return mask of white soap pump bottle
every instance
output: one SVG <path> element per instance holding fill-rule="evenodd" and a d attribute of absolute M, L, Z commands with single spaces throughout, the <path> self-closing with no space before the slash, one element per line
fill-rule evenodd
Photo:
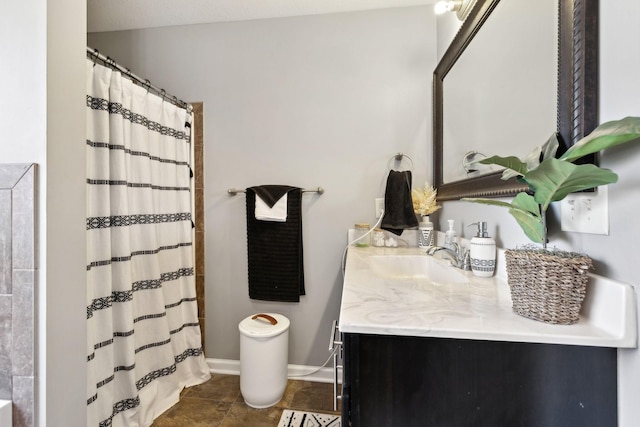
<path fill-rule="evenodd" d="M 443 246 L 448 249 L 455 250 L 455 246 L 457 245 L 457 235 L 455 230 L 454 229 L 454 220 L 449 218 L 448 223 L 448 229 L 445 233 L 444 243 Z"/>
<path fill-rule="evenodd" d="M 470 254 L 471 268 L 474 275 L 480 277 L 492 277 L 495 271 L 496 259 L 496 244 L 494 239 L 488 236 L 487 227 L 487 222 L 481 221 L 470 225 L 477 225 L 477 235 L 470 240 Z"/>

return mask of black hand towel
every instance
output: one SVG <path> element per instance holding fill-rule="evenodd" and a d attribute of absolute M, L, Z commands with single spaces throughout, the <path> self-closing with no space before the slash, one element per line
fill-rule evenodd
<path fill-rule="evenodd" d="M 246 200 L 248 262 L 249 296 L 253 299 L 290 302 L 299 302 L 301 295 L 305 295 L 303 261 L 302 228 L 301 205 L 302 193 L 300 188 L 287 186 L 260 186 L 247 188 Z M 286 222 L 277 222 L 257 220 L 255 216 L 255 196 L 259 193 L 265 202 L 272 205 L 287 192 L 287 217 Z"/>
<path fill-rule="evenodd" d="M 418 226 L 418 221 L 413 206 L 411 194 L 412 178 L 411 171 L 398 171 L 390 170 L 386 184 L 384 210 L 385 208 L 383 219 L 381 223 L 381 228 L 397 235 L 401 235 L 404 229 Z"/>

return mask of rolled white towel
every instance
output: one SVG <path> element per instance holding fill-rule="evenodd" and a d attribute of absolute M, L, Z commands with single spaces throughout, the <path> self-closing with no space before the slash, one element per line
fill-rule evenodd
<path fill-rule="evenodd" d="M 270 208 L 260 196 L 256 194 L 255 203 L 255 218 L 259 220 L 278 222 L 286 222 L 287 216 L 287 195 L 286 193 Z"/>

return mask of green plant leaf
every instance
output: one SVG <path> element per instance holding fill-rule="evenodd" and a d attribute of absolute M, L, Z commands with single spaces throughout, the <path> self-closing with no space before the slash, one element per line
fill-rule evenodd
<path fill-rule="evenodd" d="M 479 163 L 486 164 L 493 164 L 505 167 L 508 169 L 515 171 L 517 175 L 524 175 L 528 170 L 527 164 L 522 161 L 518 158 L 514 156 L 505 157 L 497 156 L 492 156 L 481 160 L 480 159 Z M 509 179 L 505 178 L 503 173 L 502 179 Z"/>
<path fill-rule="evenodd" d="M 556 133 L 553 133 L 547 141 L 542 147 L 541 151 L 542 159 L 555 158 L 557 150 L 559 146 L 559 142 Z M 536 167 L 539 163 L 539 160 L 536 165 Z M 529 169 L 533 169 L 531 166 Z"/>
<path fill-rule="evenodd" d="M 525 193 L 520 193 L 513 199 L 512 203 L 505 202 L 493 199 L 475 198 L 467 198 L 461 199 L 467 201 L 489 205 L 503 207 L 507 208 L 509 213 L 513 216 L 527 237 L 535 243 L 542 243 L 544 239 L 544 233 L 542 220 L 539 207 L 532 196 Z"/>
<path fill-rule="evenodd" d="M 532 214 L 536 216 L 540 216 L 540 207 L 533 196 L 523 192 L 516 195 L 511 204 L 513 206 L 519 208 Z"/>
<path fill-rule="evenodd" d="M 537 147 L 532 151 L 523 159 L 520 160 L 525 165 L 519 170 L 509 169 L 505 169 L 501 177 L 502 180 L 506 180 L 510 179 L 514 177 L 520 177 L 529 170 L 535 169 L 540 163 L 541 149 L 540 147 Z"/>
<path fill-rule="evenodd" d="M 515 219 L 529 239 L 536 243 L 543 243 L 546 238 L 541 215 L 540 207 L 533 196 L 526 193 L 518 193 L 512 202 L 512 205 L 521 209 L 510 209 L 509 212 Z"/>
<path fill-rule="evenodd" d="M 509 212 L 515 219 L 528 238 L 535 243 L 543 243 L 545 239 L 542 220 L 540 216 L 537 216 L 519 209 L 510 209 Z"/>
<path fill-rule="evenodd" d="M 502 174 L 501 177 L 502 180 L 506 180 L 510 179 L 514 177 L 519 177 L 523 174 L 512 169 L 504 169 Z"/>
<path fill-rule="evenodd" d="M 535 201 L 542 206 L 542 211 L 545 212 L 551 202 L 562 200 L 569 193 L 588 189 L 602 185 L 613 183 L 617 181 L 617 175 L 610 170 L 601 168 L 590 164 L 579 165 L 552 158 L 543 161 L 537 169 L 530 172 L 524 177 L 526 181 L 534 190 Z"/>
<path fill-rule="evenodd" d="M 620 120 L 607 122 L 600 125 L 589 134 L 571 147 L 559 158 L 562 160 L 569 161 L 573 161 L 589 154 L 595 153 L 605 149 L 629 142 L 640 141 L 640 117 L 627 117 Z"/>
<path fill-rule="evenodd" d="M 494 199 L 476 198 L 464 198 L 461 200 L 477 203 L 496 206 L 504 207 L 510 209 L 514 207 L 511 203 L 505 202 L 498 200 Z M 515 207 L 519 209 L 521 208 Z"/>
<path fill-rule="evenodd" d="M 483 159 L 478 163 L 489 164 L 495 164 L 506 168 L 503 172 L 502 179 L 505 180 L 524 175 L 528 171 L 534 169 L 539 166 L 541 157 L 543 159 L 554 157 L 559 146 L 557 135 L 554 133 L 542 147 L 536 147 L 522 159 L 512 156 L 507 157 L 495 156 Z"/>

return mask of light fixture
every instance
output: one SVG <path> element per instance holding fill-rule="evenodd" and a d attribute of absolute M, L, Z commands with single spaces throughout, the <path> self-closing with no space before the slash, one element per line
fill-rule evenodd
<path fill-rule="evenodd" d="M 476 0 L 440 0 L 435 3 L 434 8 L 435 13 L 439 15 L 442 14 L 453 11 L 455 11 L 457 16 L 460 21 L 464 20 L 468 15 L 472 7 Z"/>

